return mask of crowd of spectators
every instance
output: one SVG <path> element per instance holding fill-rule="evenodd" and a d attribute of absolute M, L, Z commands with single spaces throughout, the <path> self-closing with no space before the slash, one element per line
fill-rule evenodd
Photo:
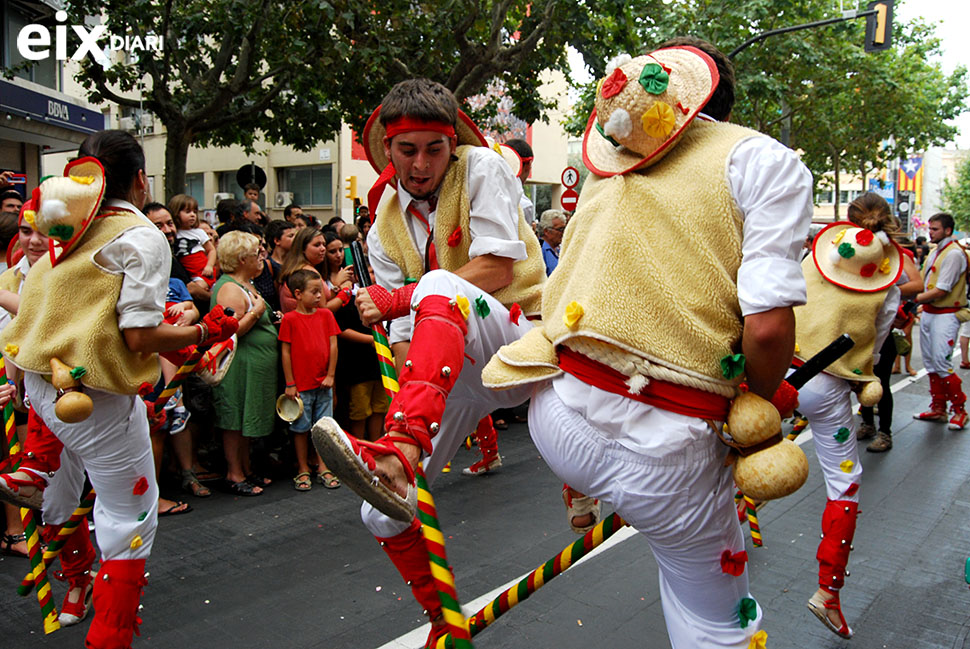
<path fill-rule="evenodd" d="M 297 204 L 286 206 L 283 219 L 269 219 L 258 203 L 256 197 L 223 200 L 216 206 L 216 223 L 205 221 L 196 201 L 185 193 L 170 197 L 167 203 L 148 202 L 141 211 L 167 237 L 173 253 L 164 321 L 176 325 L 193 325 L 217 304 L 234 310 L 240 323 L 228 368 L 215 386 L 192 374 L 156 416 L 150 428 L 156 471 L 163 494 L 159 499 L 159 516 L 191 512 L 188 497 L 204 498 L 219 490 L 238 496 L 258 496 L 277 479 L 308 492 L 315 482 L 331 489 L 341 486 L 309 445 L 307 431 L 316 417 L 335 413 L 342 425 L 356 435 L 373 439 L 380 434 L 386 403 L 369 329 L 361 325 L 354 302 L 357 287 L 353 269 L 344 264 L 344 246 L 355 240 L 363 241 L 371 223 L 364 207 L 353 225 L 336 217 L 323 226 Z M 0 271 L 16 267 L 22 278 L 30 263 L 46 253 L 47 241 L 21 218 L 22 192 L 0 180 L 0 243 L 7 259 L 0 258 Z M 13 555 L 26 555 L 26 543 L 17 508 L 6 506 L 1 551 Z M 277 398 L 294 400 L 301 399 L 304 414 L 291 422 L 282 420 L 277 411 Z M 19 286 L 0 287 L 0 327 L 10 320 L 5 294 L 16 296 Z M 155 392 L 156 396 L 177 371 L 176 365 L 161 358 L 162 378 Z M 306 321 L 317 310 L 311 326 L 324 322 L 327 330 L 312 335 Z M 26 431 L 26 415 L 17 414 L 21 438 Z"/>

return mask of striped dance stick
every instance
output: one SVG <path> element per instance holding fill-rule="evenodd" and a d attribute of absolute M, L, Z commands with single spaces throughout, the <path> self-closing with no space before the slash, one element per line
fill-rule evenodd
<path fill-rule="evenodd" d="M 469 633 L 473 637 L 518 603 L 527 598 L 546 583 L 563 572 L 627 524 L 617 513 L 612 513 L 581 538 L 547 561 L 489 603 L 468 620 Z M 455 643 L 449 634 L 438 639 L 435 649 L 450 649 L 463 646 Z"/>
<path fill-rule="evenodd" d="M 441 604 L 444 619 L 459 649 L 469 649 L 473 647 L 457 595 L 454 579 L 447 561 L 444 539 L 438 520 L 433 498 L 428 489 L 423 467 L 419 464 L 415 472 L 418 494 L 418 518 L 422 525 L 421 529 L 428 551 L 430 567 Z M 386 331 L 379 321 L 372 328 L 375 349 L 379 360 L 383 386 L 390 402 L 399 390 L 396 367 Z M 360 286 L 366 287 L 372 284 L 365 264 L 362 245 L 356 241 L 349 244 L 357 281 Z"/>
<path fill-rule="evenodd" d="M 215 342 L 198 345 L 178 369 L 176 373 L 156 399 L 154 404 L 157 406 L 165 403 L 178 389 L 187 377 L 194 372 L 196 367 L 205 353 Z M 234 317 L 234 311 L 230 308 L 225 308 L 224 312 L 227 316 Z"/>
<path fill-rule="evenodd" d="M 745 510 L 750 530 L 754 547 L 762 547 L 763 543 L 757 516 L 757 512 L 755 503 L 753 499 L 745 495 L 744 498 L 745 506 Z"/>
<path fill-rule="evenodd" d="M 37 597 L 44 619 L 44 630 L 46 635 L 60 628 L 57 613 L 52 600 L 52 594 L 45 567 L 40 550 L 39 531 L 34 519 L 34 514 L 32 510 L 27 508 L 21 508 L 20 513 L 28 543 L 29 557 L 34 581 L 37 585 Z"/>
<path fill-rule="evenodd" d="M 50 567 L 61 551 L 70 536 L 77 529 L 80 524 L 87 524 L 86 517 L 93 507 L 96 494 L 92 487 L 82 498 L 79 505 L 68 520 L 60 526 L 56 536 L 43 553 L 42 559 L 45 571 Z M 22 581 L 17 590 L 19 595 L 24 596 L 29 594 L 35 583 L 35 574 L 32 570 Z"/>
<path fill-rule="evenodd" d="M 5 436 L 9 458 L 13 458 L 20 450 L 20 446 L 15 427 L 13 403 L 11 399 L 3 408 L 3 413 Z M 0 385 L 7 382 L 7 377 L 5 367 L 5 359 L 0 354 Z"/>

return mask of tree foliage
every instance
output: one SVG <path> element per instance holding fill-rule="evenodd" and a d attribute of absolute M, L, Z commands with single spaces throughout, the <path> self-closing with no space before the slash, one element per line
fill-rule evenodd
<path fill-rule="evenodd" d="M 965 231 L 970 230 L 970 157 L 966 157 L 957 167 L 957 179 L 951 183 L 949 179 L 945 180 L 942 191 L 943 209 L 953 216 L 957 224 L 958 229 Z"/>
<path fill-rule="evenodd" d="M 547 107 L 539 96 L 540 72 L 551 69 L 566 70 L 565 37 L 579 25 L 575 0 L 331 0 L 72 0 L 68 6 L 75 22 L 85 15 L 101 16 L 110 34 L 158 34 L 164 36 L 164 52 L 140 52 L 128 61 L 105 69 L 89 60 L 78 78 L 89 89 L 92 102 L 111 100 L 123 106 L 139 107 L 139 100 L 131 98 L 140 85 L 144 87 L 144 106 L 166 126 L 166 194 L 183 191 L 188 145 L 242 145 L 250 149 L 258 137 L 305 151 L 335 135 L 345 120 L 358 131 L 394 82 L 421 75 L 444 83 L 461 101 L 485 90 L 492 82 L 501 82 L 505 96 L 512 98 L 515 114 L 529 121 L 539 119 Z M 472 116 L 481 120 L 495 113 L 496 101 L 481 105 Z"/>

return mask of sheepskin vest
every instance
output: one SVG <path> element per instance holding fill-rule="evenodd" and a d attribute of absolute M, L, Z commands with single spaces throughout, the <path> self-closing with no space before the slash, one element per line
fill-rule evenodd
<path fill-rule="evenodd" d="M 934 289 L 938 280 L 939 270 L 944 259 L 951 254 L 962 255 L 966 256 L 963 249 L 954 239 L 946 244 L 933 261 L 931 266 L 924 266 L 922 273 L 926 290 Z M 962 308 L 968 305 L 967 297 L 966 272 L 961 272 L 957 281 L 946 295 L 932 302 L 932 306 L 940 308 Z"/>
<path fill-rule="evenodd" d="M 160 375 L 157 354 L 134 353 L 129 349 L 119 328 L 116 310 L 124 275 L 106 271 L 95 262 L 95 255 L 106 245 L 132 227 L 147 225 L 144 219 L 127 212 L 108 212 L 95 219 L 73 250 L 53 267 L 49 255 L 45 255 L 34 264 L 24 283 L 18 315 L 0 334 L 0 345 L 7 360 L 27 371 L 47 375 L 51 373 L 49 362 L 53 356 L 72 367 L 82 366 L 86 371 L 80 380 L 83 385 L 110 393 L 135 394 L 143 382 L 155 383 Z"/>

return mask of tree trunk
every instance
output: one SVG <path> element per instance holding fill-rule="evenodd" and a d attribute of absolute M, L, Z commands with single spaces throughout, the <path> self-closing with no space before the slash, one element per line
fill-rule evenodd
<path fill-rule="evenodd" d="M 834 211 L 834 220 L 839 221 L 840 191 L 840 152 L 833 155 L 834 167 L 834 195 L 833 199 Z"/>
<path fill-rule="evenodd" d="M 173 196 L 185 192 L 185 181 L 188 149 L 192 141 L 192 132 L 183 124 L 165 124 L 167 131 L 165 150 L 165 163 L 164 196 L 156 196 L 155 200 L 164 203 Z"/>

